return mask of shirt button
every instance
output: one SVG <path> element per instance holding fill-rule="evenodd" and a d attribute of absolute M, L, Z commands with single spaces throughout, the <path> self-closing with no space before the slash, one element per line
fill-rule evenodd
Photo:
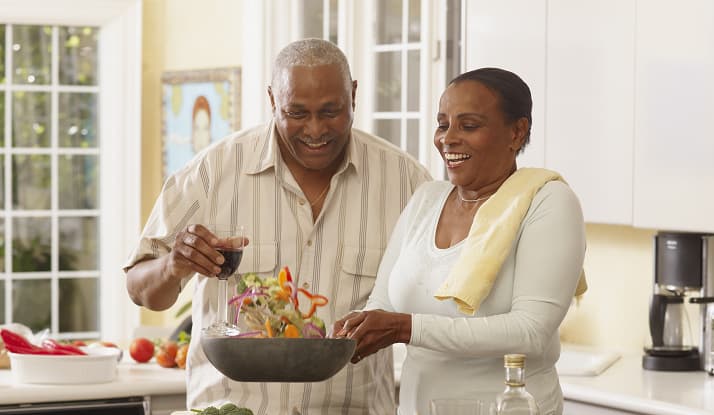
<path fill-rule="evenodd" d="M 301 206 L 305 204 L 305 201 L 301 199 L 300 199 L 298 203 L 300 204 L 298 205 L 302 205 Z"/>
<path fill-rule="evenodd" d="M 310 240 L 307 241 L 307 246 L 312 246 L 312 241 Z"/>

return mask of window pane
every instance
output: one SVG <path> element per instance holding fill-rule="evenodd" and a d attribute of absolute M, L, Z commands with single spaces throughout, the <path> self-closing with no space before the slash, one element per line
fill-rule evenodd
<path fill-rule="evenodd" d="M 12 270 L 15 272 L 34 272 L 49 271 L 51 268 L 51 253 L 50 242 L 51 226 L 49 218 L 32 217 L 34 218 L 13 218 L 13 227 Z"/>
<path fill-rule="evenodd" d="M 419 42 L 421 33 L 421 0 L 409 0 L 408 33 L 408 42 Z"/>
<path fill-rule="evenodd" d="M 4 176 L 4 167 L 5 157 L 4 155 L 0 155 L 0 209 L 4 209 L 5 205 L 4 204 L 4 183 L 5 185 Z"/>
<path fill-rule="evenodd" d="M 5 219 L 0 217 L 0 272 L 5 272 Z M 4 297 L 0 296 L 0 300 Z"/>
<path fill-rule="evenodd" d="M 377 62 L 377 67 L 375 72 L 376 80 L 376 98 L 375 107 L 376 111 L 400 111 L 401 83 L 401 52 L 380 52 L 376 54 Z"/>
<path fill-rule="evenodd" d="M 50 131 L 51 103 L 50 94 L 45 92 L 29 92 L 19 91 L 13 93 L 13 122 L 12 127 L 13 147 L 49 147 L 50 143 Z"/>
<path fill-rule="evenodd" d="M 59 27 L 59 83 L 65 85 L 97 85 L 97 69 L 98 51 L 97 47 L 98 29 L 91 27 Z"/>
<path fill-rule="evenodd" d="M 329 40 L 337 45 L 338 38 L 337 40 L 338 32 L 338 0 L 330 0 L 329 33 Z"/>
<path fill-rule="evenodd" d="M 12 204 L 14 209 L 25 210 L 50 209 L 51 205 L 51 180 L 50 155 L 12 155 L 12 193 L 13 197 Z"/>
<path fill-rule="evenodd" d="M 96 209 L 98 206 L 98 160 L 97 156 L 91 155 L 63 155 L 59 157 L 59 209 Z"/>
<path fill-rule="evenodd" d="M 98 108 L 97 95 L 93 93 L 59 93 L 58 112 L 59 145 L 63 147 L 97 148 L 97 122 Z"/>
<path fill-rule="evenodd" d="M 5 92 L 0 90 L 0 147 L 4 147 L 5 129 Z"/>
<path fill-rule="evenodd" d="M 6 29 L 6 25 L 0 25 L 0 83 L 4 83 L 6 78 L 5 71 L 5 51 Z M 2 322 L 2 319 L 0 319 L 0 322 Z M 0 113 L 0 115 L 3 114 L 5 113 Z"/>
<path fill-rule="evenodd" d="M 59 279 L 59 328 L 60 332 L 74 332 L 95 331 L 99 330 L 98 321 L 99 310 L 98 303 L 99 291 L 97 279 L 91 278 L 79 278 L 75 279 Z"/>
<path fill-rule="evenodd" d="M 377 32 L 376 44 L 387 44 L 402 43 L 402 0 L 384 0 L 376 2 Z"/>
<path fill-rule="evenodd" d="M 374 120 L 374 131 L 376 135 L 381 137 L 385 139 L 400 148 L 400 119 L 394 120 Z"/>
<path fill-rule="evenodd" d="M 59 271 L 94 270 L 98 269 L 98 252 L 99 248 L 98 229 L 97 217 L 67 217 L 59 219 Z"/>
<path fill-rule="evenodd" d="M 19 84 L 49 84 L 51 81 L 51 40 L 52 29 L 48 26 L 16 26 L 13 26 L 13 53 L 12 57 L 13 63 L 13 82 Z"/>
<path fill-rule="evenodd" d="M 34 280 L 14 280 L 12 286 L 12 314 L 14 322 L 23 324 L 31 328 L 33 332 L 39 331 L 50 327 L 51 323 L 51 285 L 49 279 Z"/>
<path fill-rule="evenodd" d="M 410 119 L 406 121 L 407 125 L 407 134 L 406 138 L 407 144 L 407 152 L 413 156 L 418 159 L 420 151 L 419 150 L 420 145 L 419 144 L 419 119 Z"/>
<path fill-rule="evenodd" d="M 323 19 L 324 13 L 322 0 L 304 0 L 303 17 L 303 38 L 323 38 Z"/>
<path fill-rule="evenodd" d="M 408 111 L 419 111 L 420 107 L 420 51 L 417 50 L 407 51 L 407 62 L 408 68 L 407 83 L 408 87 L 407 92 L 407 103 Z"/>
<path fill-rule="evenodd" d="M 5 280 L 0 280 L 0 324 L 5 324 L 5 284 L 6 284 Z"/>

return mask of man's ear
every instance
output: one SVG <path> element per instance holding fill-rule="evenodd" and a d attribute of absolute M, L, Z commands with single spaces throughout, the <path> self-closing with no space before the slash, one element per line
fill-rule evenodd
<path fill-rule="evenodd" d="M 267 91 L 269 98 L 272 111 L 275 112 L 276 107 L 275 104 L 274 95 L 273 97 L 272 89 L 270 85 L 267 86 Z"/>
<path fill-rule="evenodd" d="M 352 107 L 353 111 L 355 110 L 356 100 L 356 92 L 358 84 L 357 80 L 353 80 L 352 83 L 352 93 L 351 91 L 352 97 Z"/>
<path fill-rule="evenodd" d="M 514 132 L 511 144 L 510 146 L 511 150 L 517 153 L 522 147 L 524 145 L 526 136 L 528 132 L 529 127 L 529 123 L 526 117 L 521 117 L 514 123 L 513 130 Z"/>

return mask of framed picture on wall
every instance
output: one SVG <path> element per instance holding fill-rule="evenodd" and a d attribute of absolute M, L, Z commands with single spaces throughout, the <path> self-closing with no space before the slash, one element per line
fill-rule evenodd
<path fill-rule="evenodd" d="M 162 128 L 163 150 L 163 180 L 181 168 L 199 152 L 210 144 L 219 140 L 229 134 L 240 129 L 241 106 L 240 97 L 240 68 L 219 68 L 215 69 L 165 72 L 162 76 Z"/>

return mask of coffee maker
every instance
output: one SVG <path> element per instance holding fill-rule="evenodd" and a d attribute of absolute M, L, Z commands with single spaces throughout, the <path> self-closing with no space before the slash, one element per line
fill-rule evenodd
<path fill-rule="evenodd" d="M 654 290 L 650 304 L 649 323 L 652 346 L 645 349 L 642 364 L 644 369 L 670 371 L 706 370 L 714 374 L 713 336 L 714 302 L 714 235 L 697 233 L 671 232 L 659 231 L 654 238 Z M 698 346 L 694 345 L 694 337 L 691 332 L 691 326 L 685 305 L 687 302 L 701 304 L 701 322 Z"/>

